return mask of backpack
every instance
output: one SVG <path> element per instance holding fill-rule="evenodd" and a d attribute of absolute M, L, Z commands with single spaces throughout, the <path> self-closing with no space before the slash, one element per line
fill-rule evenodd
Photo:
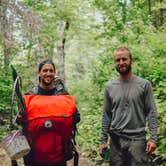
<path fill-rule="evenodd" d="M 74 132 L 75 126 L 74 128 L 73 115 L 75 114 L 76 108 L 75 102 L 74 98 L 70 95 L 54 95 L 50 96 L 38 95 L 31 94 L 29 95 L 24 95 L 24 99 L 26 108 L 26 116 L 24 120 L 27 124 L 27 138 L 32 149 L 35 162 L 41 164 L 54 164 L 62 161 L 66 161 L 72 158 L 74 154 L 73 153 L 74 148 L 72 140 L 72 136 Z"/>

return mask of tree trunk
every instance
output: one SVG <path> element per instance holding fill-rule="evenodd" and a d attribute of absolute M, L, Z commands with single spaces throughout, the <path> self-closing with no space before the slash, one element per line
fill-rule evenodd
<path fill-rule="evenodd" d="M 58 68 L 57 73 L 64 81 L 65 83 L 65 53 L 64 49 L 66 40 L 66 29 L 67 31 L 69 27 L 69 23 L 65 21 L 61 20 L 59 20 L 58 23 L 57 27 L 57 31 L 59 36 L 59 40 L 58 40 L 56 48 L 57 48 L 57 57 L 58 55 L 57 62 Z"/>
<path fill-rule="evenodd" d="M 124 0 L 122 8 L 122 16 L 123 24 L 127 23 L 126 22 L 126 8 L 127 2 L 128 1 Z"/>
<path fill-rule="evenodd" d="M 148 0 L 148 7 L 149 15 L 151 15 L 151 0 Z"/>
<path fill-rule="evenodd" d="M 6 69 L 8 67 L 10 62 L 11 46 L 11 37 L 10 26 L 9 21 L 7 15 L 8 1 L 6 0 L 1 0 L 0 3 L 0 24 L 1 22 L 0 32 L 2 40 L 1 42 L 2 44 L 4 56 L 3 57 L 4 61 L 3 61 L 4 63 L 3 64 Z"/>
<path fill-rule="evenodd" d="M 164 11 L 166 11 L 166 9 L 162 8 L 160 8 L 160 25 L 162 26 L 164 23 Z M 162 1 L 164 0 L 160 0 L 160 3 L 164 2 Z"/>

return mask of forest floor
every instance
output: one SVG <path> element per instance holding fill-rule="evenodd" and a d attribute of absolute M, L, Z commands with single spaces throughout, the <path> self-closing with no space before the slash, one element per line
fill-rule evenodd
<path fill-rule="evenodd" d="M 0 148 L 0 166 L 11 166 L 11 162 L 9 157 L 6 153 L 4 149 Z M 80 166 L 91 166 L 90 161 L 86 158 L 81 155 L 81 154 L 80 152 L 79 165 Z M 23 161 L 22 159 L 18 159 L 17 162 L 18 162 L 18 166 L 24 166 Z M 71 160 L 68 162 L 68 166 L 73 166 L 73 160 Z"/>

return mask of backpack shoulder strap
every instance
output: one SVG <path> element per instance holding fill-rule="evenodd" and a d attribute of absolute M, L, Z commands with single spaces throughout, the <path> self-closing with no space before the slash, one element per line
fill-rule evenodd
<path fill-rule="evenodd" d="M 34 87 L 25 93 L 25 95 L 34 95 L 32 94 L 37 95 L 38 93 L 38 86 L 36 86 Z"/>

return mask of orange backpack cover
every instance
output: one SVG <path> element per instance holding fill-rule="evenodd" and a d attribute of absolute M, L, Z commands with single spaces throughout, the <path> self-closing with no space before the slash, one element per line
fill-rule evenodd
<path fill-rule="evenodd" d="M 26 115 L 25 120 L 27 123 L 28 136 L 27 137 L 33 151 L 34 158 L 37 163 L 48 164 L 57 163 L 64 160 L 67 160 L 69 151 L 70 141 L 71 136 L 74 129 L 73 126 L 73 116 L 76 111 L 76 106 L 74 98 L 70 95 L 47 96 L 41 95 L 24 95 L 24 99 L 26 107 Z"/>

